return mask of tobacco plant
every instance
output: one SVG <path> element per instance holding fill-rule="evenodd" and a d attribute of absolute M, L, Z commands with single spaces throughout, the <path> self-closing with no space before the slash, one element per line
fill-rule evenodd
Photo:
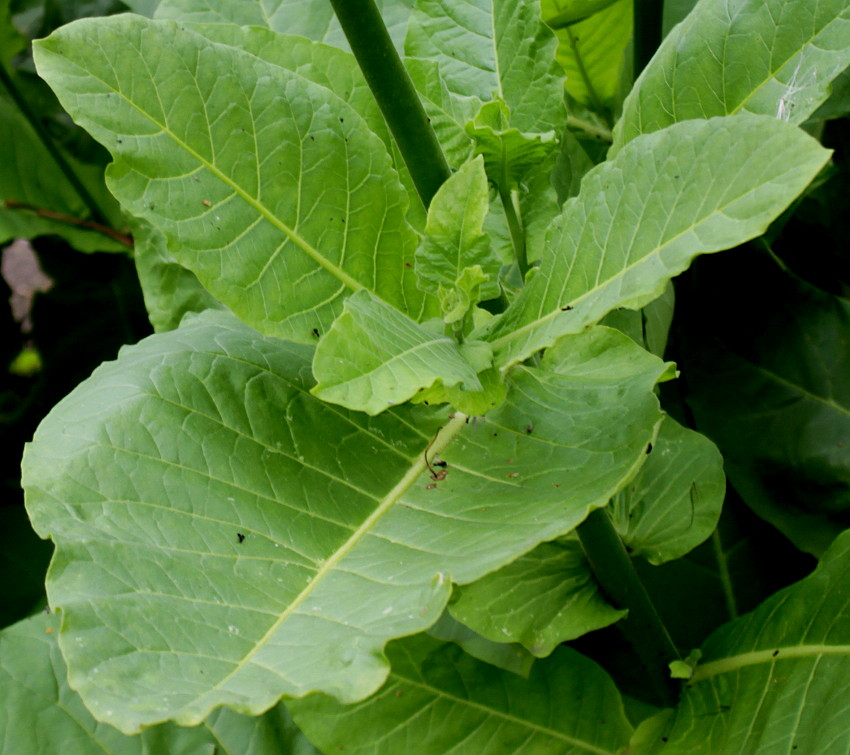
<path fill-rule="evenodd" d="M 0 647 L 4 683 L 31 675 L 39 681 L 0 714 L 9 742 L 41 737 L 38 752 L 60 751 L 72 728 L 80 750 L 229 752 L 748 753 L 848 751 L 848 540 L 831 524 L 815 572 L 739 617 L 718 524 L 725 491 L 721 455 L 683 404 L 672 418 L 658 400 L 683 376 L 665 356 L 675 297 L 672 282 L 699 256 L 748 244 L 780 270 L 773 243 L 795 208 L 832 169 L 817 108 L 842 105 L 830 85 L 850 63 L 850 5 L 844 0 L 700 0 L 692 9 L 668 3 L 664 42 L 660 3 L 637 4 L 634 31 L 629 1 L 526 0 L 458 0 L 291 2 L 161 0 L 151 18 L 132 14 L 75 21 L 35 44 L 35 65 L 72 118 L 112 154 L 105 181 L 132 229 L 135 259 L 155 334 L 104 364 L 51 411 L 25 452 L 23 468 L 27 507 L 35 531 L 56 544 L 46 583 L 51 614 L 6 629 Z M 648 564 L 681 564 L 710 537 L 728 611 L 692 646 L 664 625 L 678 584 L 653 585 Z M 47 711 L 56 726 L 32 726 Z"/>

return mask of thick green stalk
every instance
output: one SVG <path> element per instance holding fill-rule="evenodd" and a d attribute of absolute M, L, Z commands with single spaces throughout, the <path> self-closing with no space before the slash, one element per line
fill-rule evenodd
<path fill-rule="evenodd" d="M 432 127 L 412 82 L 392 42 L 378 10 L 373 0 L 330 0 L 357 61 L 397 144 L 423 204 L 427 208 L 433 196 L 451 173 Z"/>
<path fill-rule="evenodd" d="M 661 702 L 666 706 L 674 704 L 677 698 L 677 683 L 670 678 L 668 663 L 681 658 L 635 570 L 627 552 L 605 509 L 596 509 L 577 529 L 579 540 L 603 592 L 615 607 L 628 610 L 628 615 L 617 624 L 637 652 L 646 670 L 648 687 L 653 689 Z"/>
<path fill-rule="evenodd" d="M 634 26 L 633 61 L 634 77 L 636 79 L 655 53 L 662 40 L 663 0 L 634 0 L 634 8 L 633 12 Z"/>
<path fill-rule="evenodd" d="M 79 178 L 74 170 L 59 150 L 55 143 L 14 82 L 6 67 L 0 61 L 0 82 L 38 137 L 69 183 L 77 193 L 87 208 L 93 221 L 102 226 L 109 226 L 108 219 L 94 198 Z"/>
<path fill-rule="evenodd" d="M 500 188 L 499 193 L 504 210 L 514 250 L 515 255 L 521 276 L 524 280 L 528 270 L 528 266 L 525 234 L 517 211 L 512 192 Z"/>

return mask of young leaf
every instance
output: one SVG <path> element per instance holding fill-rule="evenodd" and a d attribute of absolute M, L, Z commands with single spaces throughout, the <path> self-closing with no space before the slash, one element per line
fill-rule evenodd
<path fill-rule="evenodd" d="M 814 177 L 829 157 L 829 152 L 797 128 L 762 115 L 684 122 L 630 142 L 614 159 L 599 166 L 584 177 L 580 195 L 567 203 L 562 213 L 550 227 L 541 268 L 486 336 L 494 345 L 498 365 L 511 365 L 552 344 L 559 335 L 577 332 L 617 307 L 640 308 L 662 294 L 668 280 L 685 269 L 696 255 L 726 249 L 760 234 Z"/>
<path fill-rule="evenodd" d="M 525 367 L 512 371 L 507 402 L 476 423 L 425 408 L 399 407 L 373 418 L 321 402 L 309 394 L 311 349 L 257 334 L 226 313 L 209 311 L 173 331 L 152 336 L 101 367 L 52 411 L 27 449 L 23 466 L 28 509 L 35 530 L 58 547 L 47 582 L 50 604 L 63 612 L 62 646 L 72 683 L 93 713 L 128 733 L 167 719 L 194 726 L 220 704 L 257 715 L 281 698 L 323 691 L 349 703 L 367 697 L 385 681 L 389 668 L 381 650 L 388 640 L 425 630 L 442 614 L 453 582 L 467 584 L 576 527 L 592 509 L 601 507 L 635 474 L 662 417 L 653 388 L 670 368 L 615 331 L 599 327 L 563 340 L 562 351 L 551 349 L 541 368 Z"/>
<path fill-rule="evenodd" d="M 94 719 L 67 681 L 67 670 L 57 643 L 60 622 L 58 616 L 41 614 L 20 622 L 0 632 L 0 724 L 3 733 L 2 752 L 7 753 L 83 753 L 106 752 L 116 755 L 143 755 L 147 753 L 185 753 L 220 752 L 224 755 L 267 755 L 271 752 L 297 752 L 307 755 L 318 753 L 295 726 L 285 708 L 280 706 L 255 719 L 224 710 L 214 713 L 197 728 L 188 729 L 169 724 L 153 727 L 136 736 L 128 736 Z"/>
<path fill-rule="evenodd" d="M 508 565 L 467 586 L 457 588 L 448 609 L 456 619 L 490 640 L 497 642 L 519 642 L 537 657 L 547 657 L 561 643 L 614 623 L 626 613 L 613 608 L 602 596 L 577 539 L 571 538 L 541 545 Z"/>
<path fill-rule="evenodd" d="M 320 399 L 373 415 L 380 413 L 389 407 L 406 401 L 438 380 L 449 386 L 461 383 L 469 390 L 482 390 L 474 368 L 465 359 L 458 346 L 451 338 L 430 332 L 366 291 L 361 291 L 347 299 L 342 313 L 318 345 L 313 362 L 313 373 L 318 383 L 311 391 Z"/>
<path fill-rule="evenodd" d="M 312 329 L 327 330 L 349 293 L 365 288 L 418 319 L 426 306 L 406 262 L 411 263 L 417 237 L 405 220 L 407 199 L 383 145 L 352 108 L 328 90 L 293 72 L 171 24 L 128 15 L 73 23 L 35 46 L 39 71 L 51 84 L 70 113 L 112 152 L 116 161 L 109 169 L 109 186 L 131 214 L 143 218 L 165 234 L 170 255 L 195 273 L 211 294 L 260 331 L 300 342 L 312 342 Z M 145 61 L 158 60 L 152 76 Z"/>
<path fill-rule="evenodd" d="M 637 755 L 668 755 L 692 753 L 699 749 L 736 755 L 766 752 L 845 753 L 850 745 L 850 731 L 846 724 L 846 712 L 850 703 L 850 605 L 846 588 L 850 561 L 850 533 L 845 533 L 836 540 L 812 575 L 768 599 L 757 610 L 717 630 L 702 647 L 702 657 L 678 706 L 639 728 L 631 748 Z"/>
<path fill-rule="evenodd" d="M 725 478 L 723 474 L 723 460 L 718 450 L 708 438 L 680 425 L 668 416 L 664 420 L 656 440 L 647 451 L 649 457 L 635 478 L 615 499 L 612 505 L 612 519 L 624 542 L 633 555 L 642 556 L 655 565 L 681 557 L 708 538 L 716 528 L 725 494 Z"/>
<path fill-rule="evenodd" d="M 514 189 L 529 170 L 541 164 L 557 147 L 554 130 L 543 134 L 525 134 L 514 128 L 508 128 L 509 116 L 502 102 L 494 101 L 483 105 L 474 119 L 466 125 L 466 133 L 473 139 L 475 154 L 483 155 L 487 178 L 501 191 L 508 192 Z"/>
<path fill-rule="evenodd" d="M 829 95 L 831 81 L 850 65 L 850 45 L 846 44 L 850 30 L 850 5 L 844 0 L 703 0 L 666 38 L 624 103 L 622 117 L 615 129 L 615 151 L 638 134 L 651 132 L 683 120 L 744 113 L 766 114 L 795 124 L 803 123 Z"/>
<path fill-rule="evenodd" d="M 528 679 L 474 660 L 454 646 L 421 636 L 399 641 L 388 648 L 393 668 L 386 685 L 373 697 L 357 705 L 345 707 L 325 695 L 318 695 L 290 704 L 296 723 L 325 751 L 332 752 L 343 746 L 346 752 L 365 755 L 387 755 L 407 751 L 414 741 L 417 753 L 432 755 L 463 751 L 491 755 L 503 753 L 545 753 L 549 755 L 614 755 L 624 748 L 633 729 L 626 719 L 618 690 L 600 667 L 572 650 L 563 647 L 550 660 L 535 663 Z"/>
<path fill-rule="evenodd" d="M 424 291 L 437 295 L 441 290 L 454 291 L 466 271 L 476 265 L 485 276 L 480 283 L 480 299 L 495 298 L 499 293 L 498 279 L 500 263 L 491 250 L 489 240 L 482 229 L 489 206 L 489 190 L 483 159 L 479 157 L 465 165 L 438 190 L 429 207 L 426 234 L 415 253 L 415 262 L 419 285 Z M 477 298 L 469 302 L 470 306 L 479 303 Z"/>
<path fill-rule="evenodd" d="M 511 126 L 528 133 L 561 130 L 566 116 L 562 94 L 562 77 L 554 61 L 555 41 L 551 31 L 541 22 L 538 4 L 517 0 L 417 0 L 411 19 L 404 49 L 409 56 L 437 60 L 448 88 L 456 94 L 473 96 L 486 103 L 496 96 L 507 105 L 511 114 Z"/>

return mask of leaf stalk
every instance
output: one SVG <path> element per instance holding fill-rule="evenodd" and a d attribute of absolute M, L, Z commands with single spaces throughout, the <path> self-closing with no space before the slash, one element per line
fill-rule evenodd
<path fill-rule="evenodd" d="M 628 615 L 617 624 L 635 650 L 646 670 L 648 684 L 665 706 L 673 706 L 678 696 L 678 684 L 670 677 L 668 665 L 671 661 L 680 659 L 680 655 L 639 577 L 606 509 L 598 509 L 591 512 L 577 530 L 582 547 L 603 592 L 616 608 L 628 610 Z"/>
<path fill-rule="evenodd" d="M 357 62 L 381 110 L 411 175 L 418 194 L 427 209 L 438 188 L 450 177 L 451 172 L 428 117 L 412 82 L 394 46 L 381 16 L 373 0 L 330 0 Z"/>

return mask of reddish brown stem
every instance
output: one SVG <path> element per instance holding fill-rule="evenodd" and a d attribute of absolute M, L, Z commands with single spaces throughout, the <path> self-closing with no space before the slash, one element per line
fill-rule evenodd
<path fill-rule="evenodd" d="M 120 243 L 130 249 L 134 246 L 133 237 L 129 234 L 123 233 L 105 225 L 89 220 L 85 220 L 47 209 L 14 200 L 6 200 L 4 204 L 6 208 L 33 212 L 38 216 L 98 232 Z"/>

